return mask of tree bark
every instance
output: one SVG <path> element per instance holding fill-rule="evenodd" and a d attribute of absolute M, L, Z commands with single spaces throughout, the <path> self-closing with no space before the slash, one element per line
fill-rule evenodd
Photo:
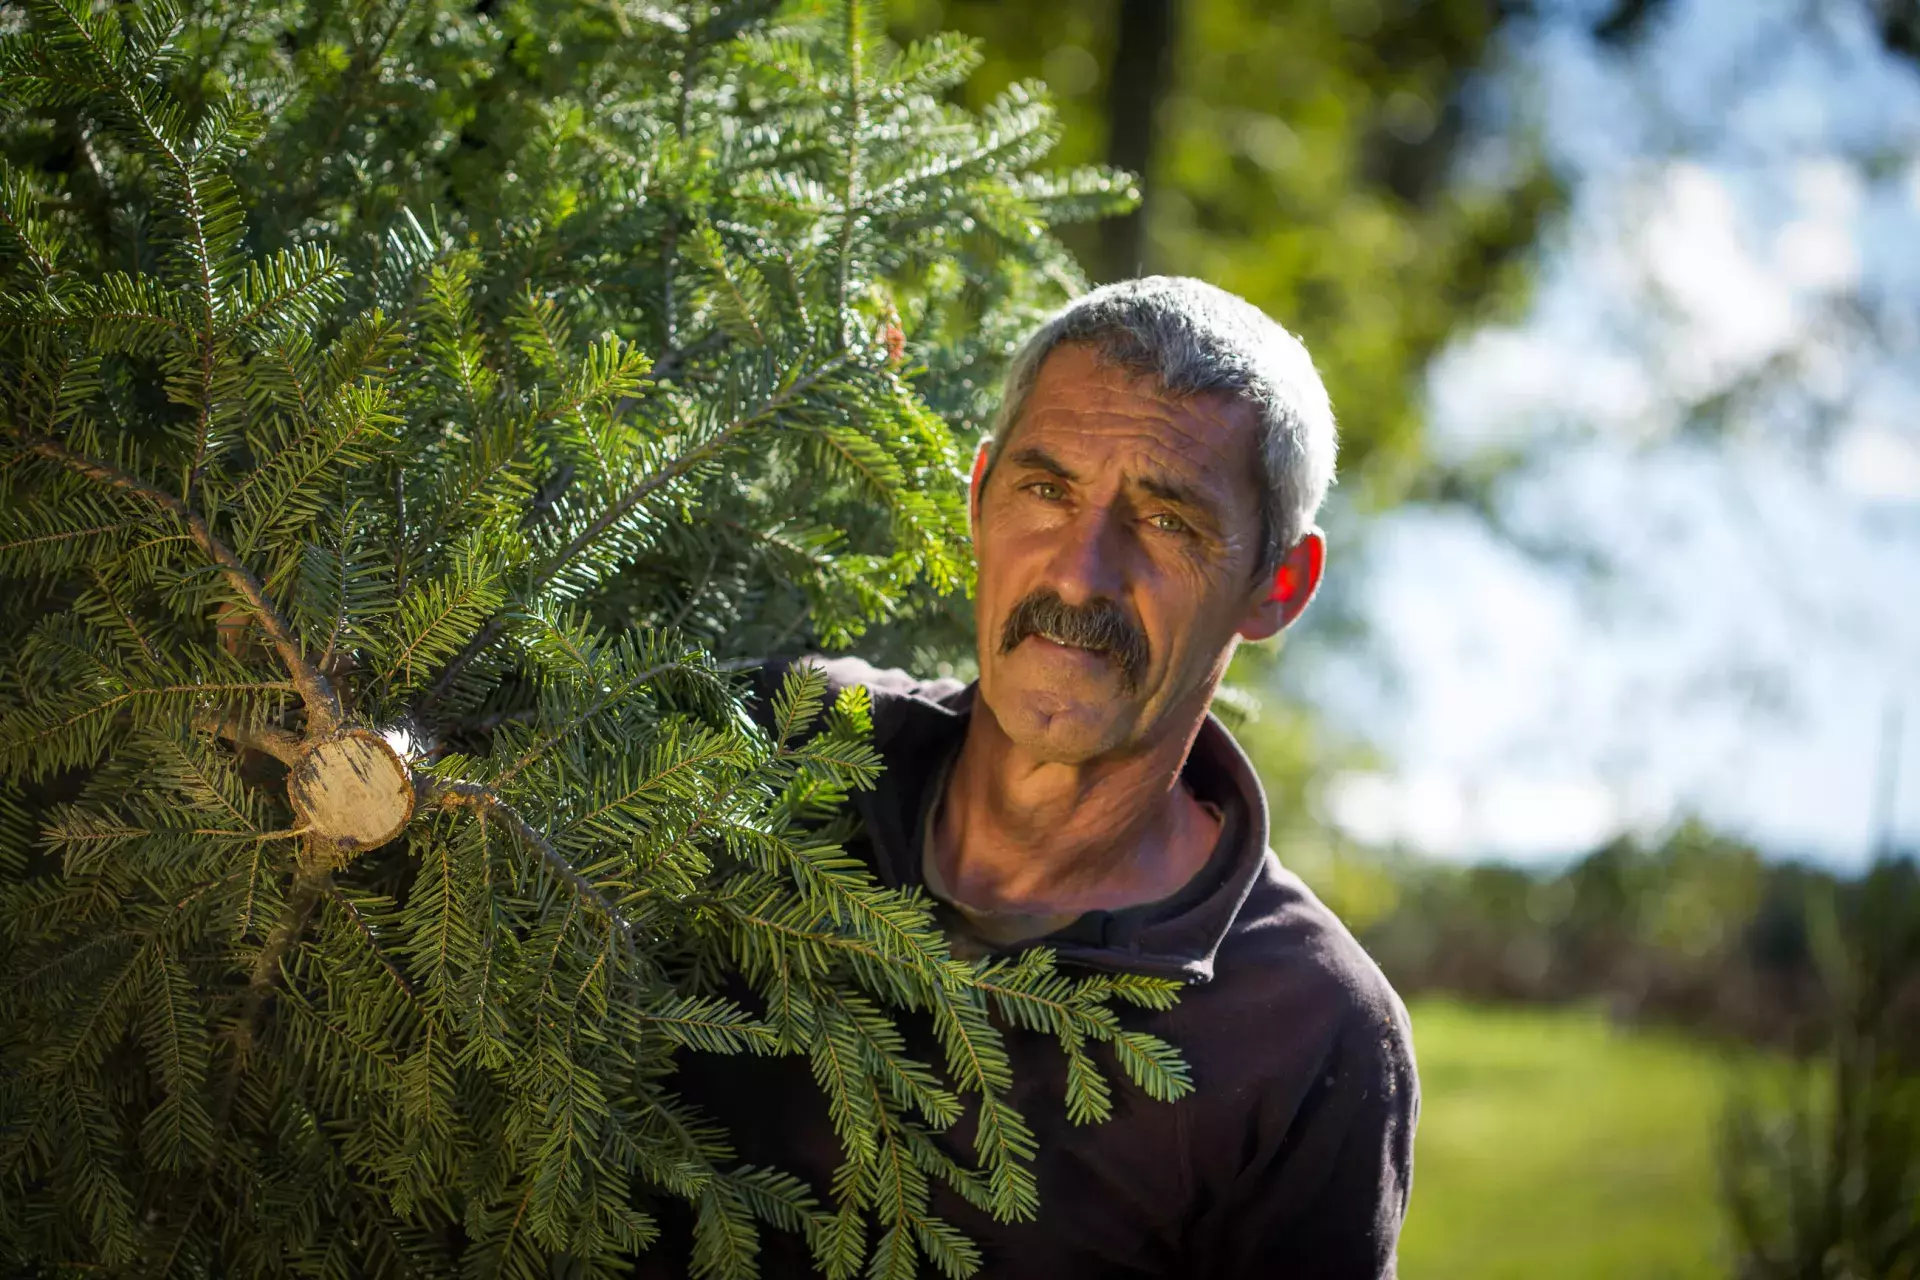
<path fill-rule="evenodd" d="M 1152 255 L 1146 232 L 1153 199 L 1153 168 L 1158 140 L 1157 113 L 1170 85 L 1177 0 L 1119 0 L 1117 38 L 1108 87 L 1109 139 L 1107 161 L 1138 176 L 1143 201 L 1133 212 L 1101 223 L 1101 275 L 1106 281 L 1130 277 L 1146 271 Z"/>

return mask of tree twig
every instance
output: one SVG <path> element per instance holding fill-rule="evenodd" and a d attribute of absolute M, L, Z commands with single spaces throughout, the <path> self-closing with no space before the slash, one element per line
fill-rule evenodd
<path fill-rule="evenodd" d="M 244 1003 L 243 1015 L 236 1029 L 242 1051 L 236 1063 L 237 1073 L 266 1013 L 267 1005 L 278 983 L 282 961 L 302 937 L 320 898 L 328 889 L 331 873 L 317 861 L 303 857 L 293 880 L 284 911 L 256 957 Z M 309 850 L 317 839 L 309 834 Z"/>
<path fill-rule="evenodd" d="M 175 516 L 185 525 L 192 539 L 246 600 L 286 668 L 305 705 L 311 737 L 332 732 L 342 717 L 340 702 L 326 676 L 306 660 L 291 627 L 270 600 L 263 585 L 230 548 L 214 534 L 202 517 L 183 500 L 107 463 L 72 452 L 57 440 L 32 435 L 23 440 L 27 449 L 99 483 L 127 492 Z"/>
<path fill-rule="evenodd" d="M 668 348 L 650 370 L 649 375 L 654 383 L 671 382 L 679 377 L 683 367 L 697 356 L 703 355 L 723 345 L 728 340 L 724 330 L 714 329 L 688 344 Z M 616 412 L 623 412 L 632 401 L 623 400 L 616 408 Z"/>

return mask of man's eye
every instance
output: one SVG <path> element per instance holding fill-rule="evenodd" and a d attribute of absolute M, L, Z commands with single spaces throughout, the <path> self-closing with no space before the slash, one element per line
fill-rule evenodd
<path fill-rule="evenodd" d="M 1185 532 L 1189 526 L 1178 517 L 1167 513 L 1159 513 L 1149 517 L 1149 523 L 1156 529 L 1163 532 L 1172 533 Z"/>
<path fill-rule="evenodd" d="M 1042 500 L 1051 502 L 1061 500 L 1065 495 L 1063 488 L 1057 484 L 1045 481 L 1039 481 L 1028 486 L 1029 491 Z"/>

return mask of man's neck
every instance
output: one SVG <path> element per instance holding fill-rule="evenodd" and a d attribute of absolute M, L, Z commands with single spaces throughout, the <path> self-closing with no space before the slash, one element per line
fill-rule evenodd
<path fill-rule="evenodd" d="M 929 849 L 950 892 L 964 905 L 983 910 L 1068 914 L 1155 901 L 1177 891 L 1203 867 L 1217 842 L 1219 821 L 1181 782 L 1180 773 L 1204 715 L 1204 704 L 1184 727 L 1134 754 L 1076 764 L 1039 761 L 1008 738 L 989 708 L 976 699 L 967 734 L 940 800 Z"/>

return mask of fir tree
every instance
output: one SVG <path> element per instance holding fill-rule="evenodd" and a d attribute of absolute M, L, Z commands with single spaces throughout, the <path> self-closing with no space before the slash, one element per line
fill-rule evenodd
<path fill-rule="evenodd" d="M 747 715 L 741 673 L 758 656 L 859 638 L 937 654 L 967 575 L 956 430 L 976 421 L 1012 335 L 1079 277 L 1044 227 L 1125 201 L 1110 174 L 1031 174 L 1053 133 L 1043 96 L 1024 86 L 978 117 L 940 103 L 977 61 L 963 40 L 890 48 L 869 5 L 326 4 L 195 10 L 38 0 L 0 34 L 0 715 L 0 1242 L 10 1267 L 164 1275 L 611 1274 L 652 1240 L 662 1197 L 695 1207 L 697 1274 L 753 1275 L 757 1222 L 802 1231 L 827 1275 L 968 1274 L 978 1255 L 928 1208 L 936 1180 L 1001 1217 L 1036 1213 L 1030 1133 L 1010 1106 L 997 1020 L 1055 1035 L 1070 1065 L 1066 1107 L 1085 1123 L 1110 1112 L 1109 1067 L 1160 1100 L 1188 1088 L 1173 1050 L 1125 1027 L 1124 1004 L 1164 1008 L 1173 991 L 1157 980 L 1058 975 L 1045 951 L 981 966 L 952 959 L 920 899 L 885 890 L 846 851 L 845 796 L 878 780 L 865 700 L 795 670 L 761 722 Z M 826 1201 L 780 1170 L 739 1166 L 718 1127 L 675 1098 L 671 1071 L 679 1048 L 809 1056 L 846 1154 Z M 975 1160 L 957 1162 L 932 1140 L 973 1109 Z M 929 1018 L 943 1058 L 916 1062 L 899 1026 Z"/>

